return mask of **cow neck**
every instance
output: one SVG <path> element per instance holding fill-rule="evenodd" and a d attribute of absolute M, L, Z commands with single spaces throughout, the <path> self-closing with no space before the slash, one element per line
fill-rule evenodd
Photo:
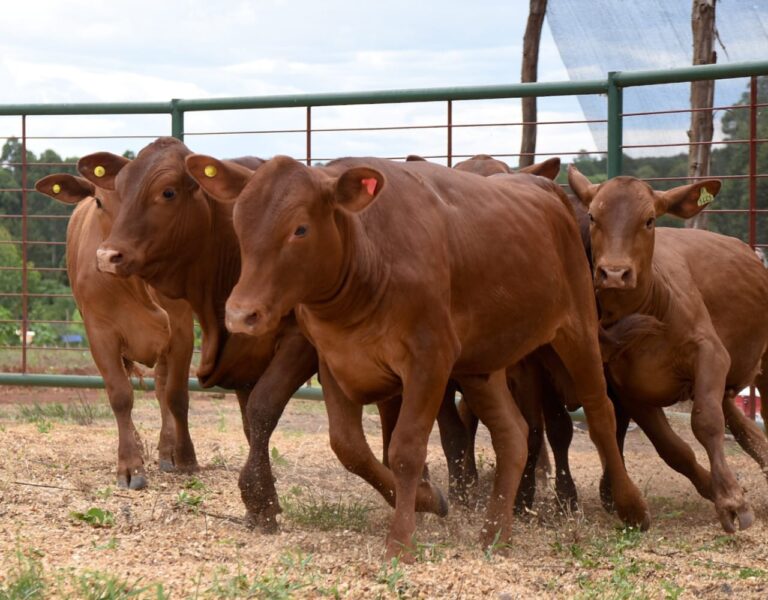
<path fill-rule="evenodd" d="M 202 353 L 198 374 L 203 374 L 208 370 L 212 370 L 229 335 L 224 324 L 225 303 L 239 276 L 240 270 L 240 255 L 237 240 L 232 223 L 232 205 L 224 205 L 208 198 L 211 212 L 211 226 L 204 239 L 198 240 L 200 251 L 197 262 L 186 269 L 185 296 L 199 321 L 203 336 Z"/>
<path fill-rule="evenodd" d="M 637 287 L 632 290 L 599 290 L 597 294 L 598 303 L 601 311 L 601 324 L 606 327 L 631 314 L 643 314 L 653 316 L 663 322 L 670 308 L 671 296 L 669 289 L 669 283 L 654 261 L 650 277 L 639 277 Z"/>
<path fill-rule="evenodd" d="M 305 309 L 315 318 L 342 327 L 348 327 L 362 322 L 375 312 L 384 296 L 389 279 L 390 268 L 380 255 L 361 222 L 357 216 L 344 214 L 339 210 L 336 219 L 342 242 L 342 262 L 338 276 L 329 291 L 303 303 Z"/>

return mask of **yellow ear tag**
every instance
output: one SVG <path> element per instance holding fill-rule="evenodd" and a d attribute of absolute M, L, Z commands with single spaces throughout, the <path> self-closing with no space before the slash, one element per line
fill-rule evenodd
<path fill-rule="evenodd" d="M 52 187 L 52 192 L 55 194 L 57 194 L 61 192 L 61 188 L 60 184 L 54 184 Z"/>
<path fill-rule="evenodd" d="M 102 177 L 106 174 L 106 170 L 103 166 L 99 165 L 94 168 L 93 172 L 96 177 Z"/>
<path fill-rule="evenodd" d="M 204 169 L 204 173 L 206 177 L 212 178 L 216 176 L 218 171 L 217 170 L 216 166 L 212 165 L 207 165 Z"/>
<path fill-rule="evenodd" d="M 700 191 L 700 195 L 698 201 L 698 206 L 705 206 L 710 203 L 714 201 L 714 196 L 703 186 Z"/>

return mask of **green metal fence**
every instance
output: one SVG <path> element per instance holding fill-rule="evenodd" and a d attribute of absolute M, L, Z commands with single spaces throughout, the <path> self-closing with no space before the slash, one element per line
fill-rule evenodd
<path fill-rule="evenodd" d="M 445 129 L 446 158 L 449 167 L 454 159 L 453 138 L 456 127 L 452 120 L 453 103 L 460 101 L 582 95 L 600 94 L 607 96 L 607 176 L 612 177 L 622 173 L 623 119 L 623 92 L 628 87 L 718 79 L 752 77 L 768 75 L 768 60 L 746 63 L 689 67 L 679 69 L 609 73 L 604 80 L 529 83 L 492 86 L 375 91 L 350 93 L 288 95 L 253 97 L 197 99 L 175 99 L 165 102 L 117 103 L 31 104 L 0 105 L 0 116 L 20 117 L 22 125 L 22 147 L 26 156 L 26 122 L 28 117 L 52 115 L 168 115 L 171 121 L 170 134 L 180 139 L 185 137 L 185 115 L 195 112 L 279 108 L 304 108 L 306 112 L 306 127 L 302 130 L 306 137 L 306 162 L 312 162 L 312 136 L 318 131 L 312 127 L 312 109 L 317 107 L 440 102 L 446 102 L 446 124 L 438 126 Z M 22 373 L 0 373 L 0 385 L 35 385 L 65 387 L 104 387 L 100 378 L 26 373 L 26 336 L 22 335 Z M 27 220 L 27 194 L 32 191 L 25 180 L 22 189 L 22 220 Z M 26 331 L 29 321 L 25 298 L 20 331 Z M 752 201 L 750 216 L 753 224 L 757 211 Z M 148 377 L 143 386 L 151 388 L 155 383 Z M 191 389 L 200 389 L 195 380 L 190 380 Z M 28 290 L 24 282 L 21 296 L 26 297 Z M 755 152 L 755 131 L 751 151 Z M 22 250 L 28 240 L 21 239 Z M 21 269 L 27 271 L 25 259 Z M 753 172 L 749 174 L 754 179 L 758 176 Z"/>

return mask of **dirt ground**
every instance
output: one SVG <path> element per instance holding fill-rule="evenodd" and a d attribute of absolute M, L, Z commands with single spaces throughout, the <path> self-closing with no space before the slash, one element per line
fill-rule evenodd
<path fill-rule="evenodd" d="M 367 484 L 345 471 L 331 453 L 323 404 L 309 401 L 292 401 L 272 440 L 272 458 L 284 511 L 279 534 L 267 537 L 244 528 L 236 474 L 247 453 L 235 396 L 193 395 L 190 425 L 202 469 L 194 476 L 161 473 L 157 467 L 156 441 L 160 416 L 152 395 L 139 395 L 134 417 L 144 441 L 150 485 L 140 492 L 115 489 L 116 429 L 101 391 L 2 388 L 0 392 L 0 598 L 234 598 L 238 597 L 443 598 L 768 598 L 768 505 L 765 476 L 732 440 L 727 442 L 727 455 L 752 503 L 756 519 L 751 529 L 726 537 L 717 521 L 711 504 L 699 497 L 689 482 L 664 466 L 641 431 L 628 434 L 626 457 L 628 469 L 650 503 L 654 523 L 647 533 L 621 529 L 619 522 L 601 508 L 598 497 L 599 459 L 585 432 L 576 431 L 570 457 L 580 496 L 581 512 L 565 516 L 554 511 L 554 495 L 547 483 L 539 491 L 534 513 L 517 520 L 514 545 L 484 552 L 477 543 L 483 511 L 453 508 L 446 519 L 427 514 L 418 519 L 419 560 L 415 564 L 383 563 L 381 551 L 392 510 Z M 47 402 L 69 403 L 96 418 L 91 424 L 78 424 L 72 416 L 32 414 L 25 408 Z M 487 434 L 482 429 L 478 445 L 482 478 L 480 497 L 487 493 L 493 471 L 493 454 Z M 428 451 L 432 479 L 445 488 L 448 475 L 435 431 Z M 381 437 L 377 414 L 366 412 L 365 425 L 372 448 L 380 449 Z M 707 457 L 693 439 L 687 422 L 679 421 L 674 426 L 693 445 L 702 463 Z M 23 595 L 23 585 L 38 585 L 39 595 Z"/>

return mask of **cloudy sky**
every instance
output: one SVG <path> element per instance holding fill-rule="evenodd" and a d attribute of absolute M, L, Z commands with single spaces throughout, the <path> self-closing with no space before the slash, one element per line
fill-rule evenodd
<path fill-rule="evenodd" d="M 170 99 L 503 84 L 519 82 L 522 39 L 528 11 L 528 0 L 425 1 L 305 0 L 133 0 L 129 2 L 102 2 L 79 0 L 12 0 L 4 4 L 0 30 L 0 84 L 2 103 L 165 101 Z M 194 150 L 228 156 L 251 154 L 266 156 L 281 153 L 304 157 L 303 134 L 190 135 L 222 132 L 304 128 L 305 109 L 282 110 L 187 114 L 186 120 L 187 144 Z M 137 150 L 157 136 L 170 133 L 170 119 L 165 116 L 93 116 L 89 117 L 29 117 L 27 127 L 32 151 L 50 147 L 65 155 L 79 155 L 101 149 L 116 151 Z M 410 153 L 436 155 L 445 153 L 445 130 L 435 129 L 416 132 L 315 133 L 312 156 L 326 158 L 346 154 L 404 155 Z M 445 104 L 384 106 L 314 109 L 313 125 L 320 128 L 444 124 Z M 520 146 L 517 127 L 485 127 L 455 130 L 454 151 L 458 154 L 516 152 Z M 514 122 L 521 118 L 518 101 L 457 102 L 453 115 L 456 123 Z M 539 128 L 539 152 L 560 153 L 596 148 L 585 125 L 558 125 Z M 567 81 L 568 75 L 546 22 L 540 56 L 540 81 Z M 576 120 L 585 118 L 575 98 L 541 99 L 539 120 Z M 20 134 L 20 118 L 0 117 L 0 138 Z M 89 136 L 141 136 L 136 138 L 70 139 Z"/>
<path fill-rule="evenodd" d="M 479 2 L 391 0 L 386 2 L 277 0 L 164 0 L 121 2 L 13 0 L 0 21 L 0 86 L 3 103 L 143 101 L 194 98 L 514 83 L 519 81 L 522 39 L 528 8 L 528 0 L 496 0 Z M 170 131 L 167 117 L 106 117 L 28 118 L 29 136 L 117 135 L 159 135 Z M 444 132 L 437 130 L 410 136 L 401 132 L 381 134 L 382 152 L 362 134 L 317 134 L 316 153 L 437 153 L 444 152 Z M 314 122 L 319 127 L 444 123 L 445 105 L 373 108 L 317 109 Z M 232 114 L 201 113 L 187 116 L 186 131 L 250 130 L 304 127 L 304 110 L 278 110 Z M 186 142 L 194 149 L 253 154 L 303 153 L 303 136 L 295 135 L 188 137 Z M 456 108 L 456 120 L 514 121 L 519 115 L 517 102 L 484 102 Z M 144 145 L 148 140 L 45 140 L 31 140 L 31 148 L 52 147 L 64 153 L 80 154 L 97 148 L 120 149 Z M 509 129 L 463 133 L 457 137 L 457 152 L 481 151 L 482 139 L 514 152 L 507 140 L 518 138 Z M 541 50 L 540 79 L 563 80 L 568 77 L 547 28 Z M 582 118 L 576 101 L 552 101 L 548 112 Z M 18 118 L 0 118 L 0 136 L 19 134 Z"/>

